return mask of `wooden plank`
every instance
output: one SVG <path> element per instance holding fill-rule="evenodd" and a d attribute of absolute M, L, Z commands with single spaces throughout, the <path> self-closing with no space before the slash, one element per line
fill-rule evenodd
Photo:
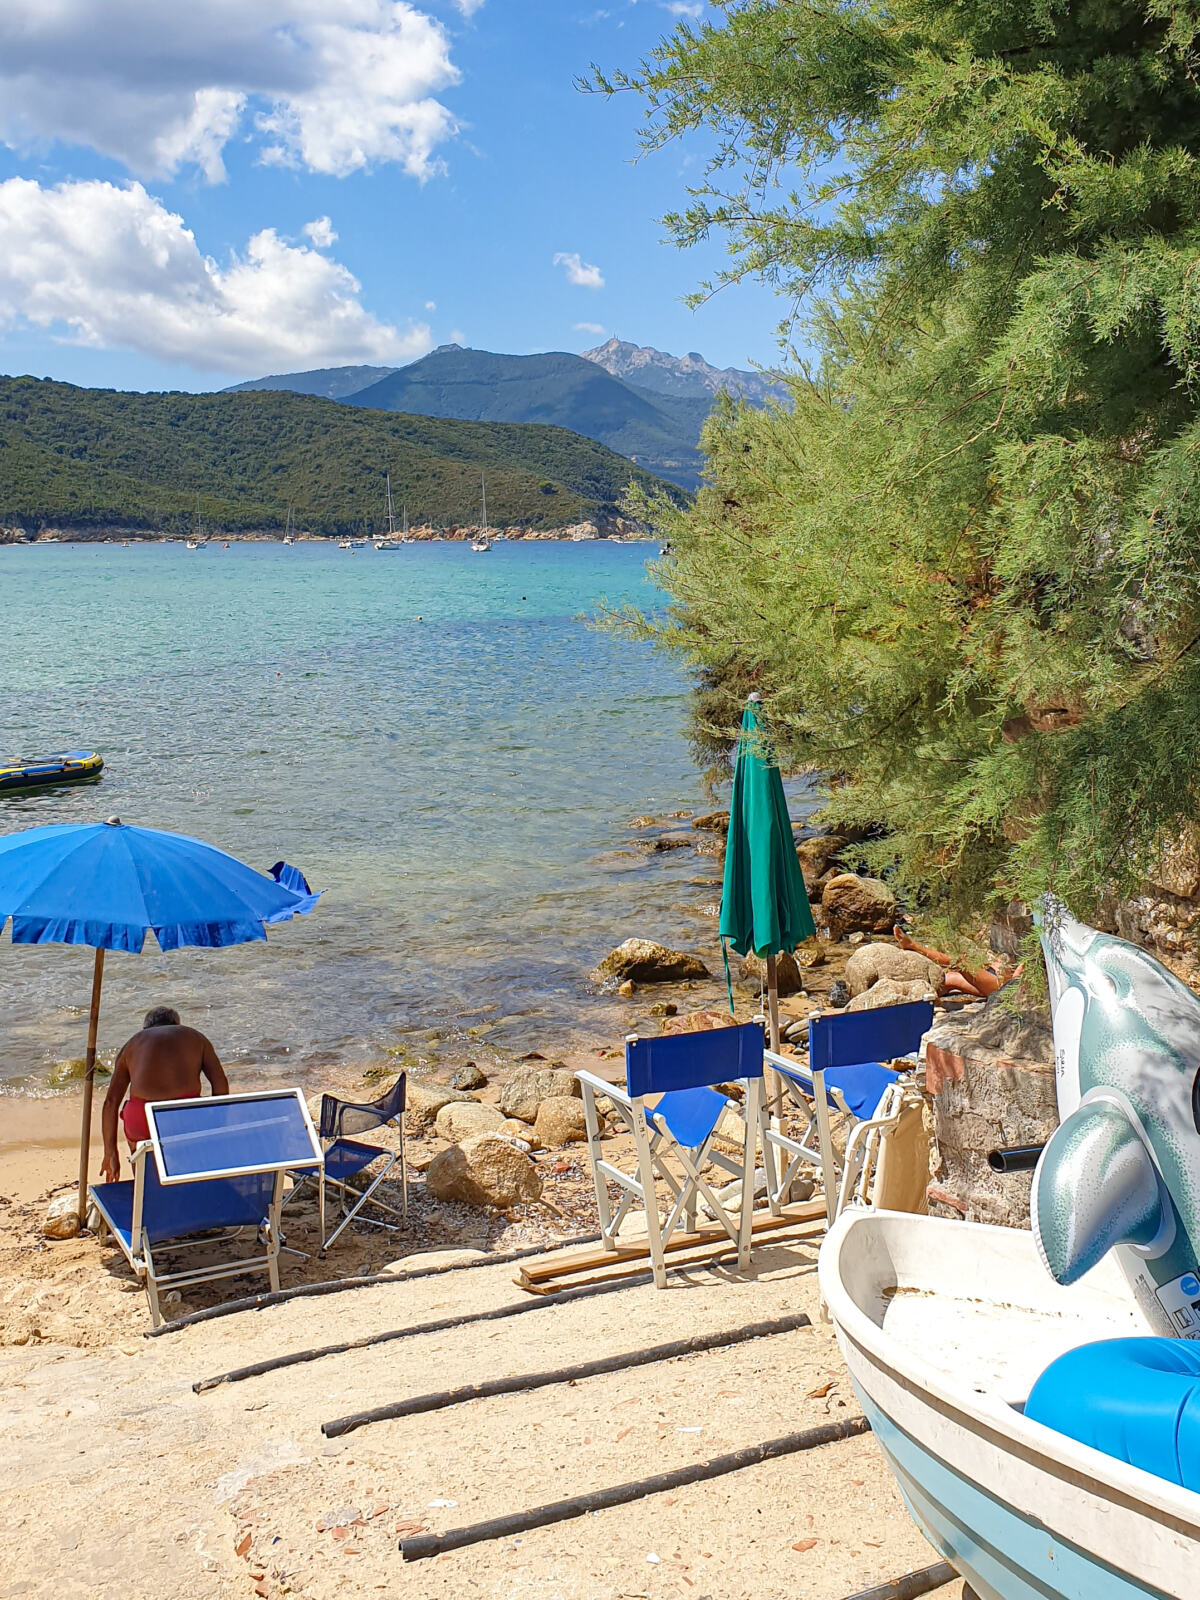
<path fill-rule="evenodd" d="M 591 1270 L 579 1269 L 564 1277 L 543 1277 L 536 1281 L 527 1281 L 520 1275 L 513 1280 L 518 1286 L 536 1295 L 550 1295 L 578 1287 L 610 1284 L 651 1274 L 651 1265 L 648 1257 L 630 1261 L 610 1257 L 608 1265 Z M 667 1262 L 667 1271 L 708 1265 L 731 1252 L 736 1253 L 736 1242 L 723 1235 L 722 1241 L 714 1241 L 670 1257 Z M 825 1234 L 823 1213 L 819 1224 L 795 1224 L 795 1230 L 775 1230 L 768 1238 L 786 1237 L 790 1243 L 820 1239 Z"/>
<path fill-rule="evenodd" d="M 643 1239 L 640 1243 L 621 1246 L 614 1250 L 590 1248 L 576 1252 L 562 1251 L 543 1262 L 534 1261 L 522 1271 L 522 1276 L 532 1282 L 623 1261 L 645 1261 L 649 1259 L 649 1243 Z M 824 1200 L 786 1206 L 778 1218 L 765 1211 L 751 1222 L 753 1236 L 825 1217 Z M 690 1233 L 675 1233 L 663 1248 L 668 1253 L 692 1249 L 711 1243 L 730 1244 L 729 1236 L 717 1224 Z"/>

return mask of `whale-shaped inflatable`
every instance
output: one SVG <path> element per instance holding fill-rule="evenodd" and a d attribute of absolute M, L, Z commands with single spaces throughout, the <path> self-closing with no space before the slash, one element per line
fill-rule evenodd
<path fill-rule="evenodd" d="M 1045 896 L 1039 920 L 1052 1004 L 1058 1105 L 1061 1122 L 1038 1161 L 1031 1197 L 1033 1232 L 1044 1264 L 1059 1283 L 1072 1284 L 1113 1248 L 1145 1314 L 1159 1333 L 1200 1339 L 1200 999 L 1141 948 L 1077 922 L 1057 899 Z"/>

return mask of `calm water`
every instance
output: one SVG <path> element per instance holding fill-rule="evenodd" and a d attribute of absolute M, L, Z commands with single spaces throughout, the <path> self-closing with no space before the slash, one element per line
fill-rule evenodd
<path fill-rule="evenodd" d="M 109 764 L 100 786 L 0 802 L 0 834 L 46 823 L 107 817 L 197 834 L 264 868 L 283 855 L 326 892 L 315 915 L 272 931 L 268 945 L 161 955 L 150 936 L 142 957 L 109 956 L 100 1047 L 122 1043 L 149 1003 L 172 1003 L 209 1033 L 227 1058 L 302 1077 L 324 1060 L 368 1055 L 432 1027 L 451 1038 L 524 1049 L 592 1027 L 615 1030 L 617 1014 L 587 991 L 586 972 L 613 944 L 633 933 L 715 950 L 714 925 L 698 909 L 715 898 L 716 862 L 685 849 L 648 858 L 630 849 L 632 816 L 706 805 L 682 735 L 687 681 L 652 650 L 601 636 L 577 620 L 601 599 L 658 602 L 644 569 L 648 546 L 502 543 L 484 560 L 461 545 L 414 545 L 392 555 L 315 545 L 240 544 L 188 553 L 181 545 L 0 547 L 0 585 L 5 621 L 0 657 L 0 754 L 96 747 Z M 38 1081 L 54 1060 L 81 1055 L 92 952 L 72 947 L 15 948 L 0 943 L 0 1079 Z"/>

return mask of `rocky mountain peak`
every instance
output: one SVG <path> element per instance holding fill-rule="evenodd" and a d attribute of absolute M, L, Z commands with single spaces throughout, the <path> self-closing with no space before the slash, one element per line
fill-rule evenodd
<path fill-rule="evenodd" d="M 640 347 L 614 336 L 594 348 L 583 352 L 583 358 L 592 361 L 627 383 L 663 394 L 699 397 L 711 396 L 723 390 L 743 396 L 755 404 L 762 404 L 771 398 L 783 398 L 783 391 L 758 373 L 736 368 L 718 369 L 697 352 L 689 352 L 685 357 L 677 357 L 652 347 Z"/>

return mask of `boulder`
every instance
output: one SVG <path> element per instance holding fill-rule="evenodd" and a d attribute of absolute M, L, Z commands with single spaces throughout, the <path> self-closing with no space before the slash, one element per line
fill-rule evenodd
<path fill-rule="evenodd" d="M 639 983 L 671 982 L 708 977 L 709 970 L 698 957 L 647 940 L 629 939 L 612 951 L 593 972 L 593 980 L 602 985 L 613 985 L 629 980 Z"/>
<path fill-rule="evenodd" d="M 847 962 L 844 977 L 852 996 L 857 996 L 869 989 L 881 979 L 889 979 L 901 984 L 923 981 L 927 988 L 938 989 L 944 975 L 938 964 L 915 951 L 908 951 L 891 944 L 872 943 L 855 950 Z"/>
<path fill-rule="evenodd" d="M 453 1088 L 463 1091 L 473 1091 L 481 1089 L 487 1085 L 487 1077 L 474 1061 L 467 1061 L 452 1072 L 449 1081 Z"/>
<path fill-rule="evenodd" d="M 663 1036 L 672 1036 L 734 1026 L 737 1018 L 728 1012 L 704 1009 L 664 1020 L 660 1031 Z"/>
<path fill-rule="evenodd" d="M 465 1267 L 486 1258 L 486 1251 L 470 1248 L 460 1249 L 428 1250 L 414 1253 L 387 1263 L 378 1270 L 379 1275 L 395 1275 L 402 1276 L 412 1272 L 428 1270 L 434 1268 Z"/>
<path fill-rule="evenodd" d="M 77 1207 L 78 1201 L 74 1191 L 55 1197 L 49 1204 L 41 1228 L 42 1235 L 48 1239 L 63 1240 L 77 1237 L 81 1231 Z"/>
<path fill-rule="evenodd" d="M 851 1012 L 877 1008 L 932 998 L 935 991 L 930 983 L 923 979 L 905 982 L 885 977 L 880 979 L 869 988 L 861 991 L 850 1000 L 845 1009 Z"/>
<path fill-rule="evenodd" d="M 534 1162 L 511 1139 L 496 1133 L 484 1133 L 443 1151 L 428 1168 L 425 1178 L 427 1191 L 437 1199 L 482 1207 L 489 1206 L 501 1208 L 538 1200 L 542 1191 L 542 1179 Z"/>
<path fill-rule="evenodd" d="M 542 1101 L 538 1109 L 534 1129 L 535 1135 L 543 1149 L 586 1140 L 586 1120 L 582 1099 L 565 1096 L 552 1096 Z"/>
<path fill-rule="evenodd" d="M 779 996 L 783 998 L 801 992 L 805 987 L 803 975 L 794 955 L 784 952 L 776 957 L 776 972 Z M 738 969 L 738 985 L 756 994 L 766 987 L 766 959 L 750 954 L 743 958 Z"/>
<path fill-rule="evenodd" d="M 414 1079 L 409 1077 L 406 1091 L 406 1115 L 409 1126 L 415 1129 L 427 1129 L 433 1127 L 439 1112 L 449 1103 L 477 1103 L 472 1095 L 464 1091 L 444 1085 Z"/>
<path fill-rule="evenodd" d="M 478 1134 L 500 1130 L 506 1121 L 503 1112 L 494 1106 L 472 1101 L 468 1103 L 449 1102 L 438 1112 L 435 1122 L 436 1132 L 452 1144 Z"/>
<path fill-rule="evenodd" d="M 691 824 L 694 829 L 724 835 L 728 833 L 730 817 L 729 811 L 715 811 L 691 818 Z"/>
<path fill-rule="evenodd" d="M 527 1123 L 534 1123 L 542 1101 L 552 1096 L 580 1098 L 581 1090 L 575 1075 L 564 1068 L 548 1065 L 540 1067 L 534 1066 L 519 1069 L 502 1088 L 500 1098 L 500 1109 L 506 1117 L 515 1118 Z"/>
<path fill-rule="evenodd" d="M 795 847 L 806 885 L 810 890 L 828 871 L 833 860 L 850 843 L 844 836 L 836 835 L 821 835 L 802 840 Z"/>
<path fill-rule="evenodd" d="M 822 908 L 832 936 L 836 939 L 854 931 L 871 932 L 889 932 L 896 918 L 897 906 L 894 894 L 882 880 L 853 873 L 839 873 L 827 882 L 822 893 Z"/>

